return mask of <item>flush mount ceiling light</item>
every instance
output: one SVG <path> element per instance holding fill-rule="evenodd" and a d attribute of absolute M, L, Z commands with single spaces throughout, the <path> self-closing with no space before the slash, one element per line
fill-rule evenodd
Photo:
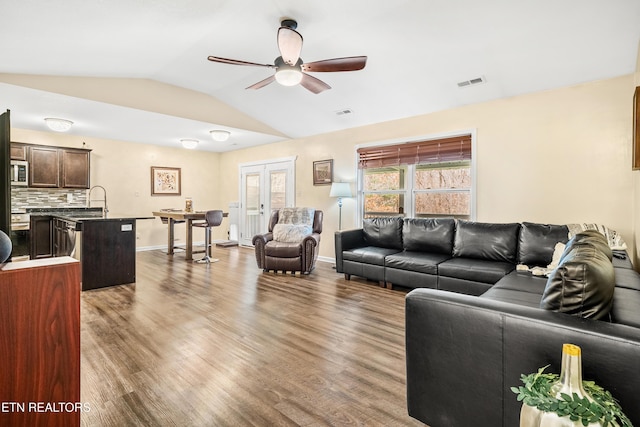
<path fill-rule="evenodd" d="M 220 142 L 225 141 L 230 137 L 230 132 L 223 130 L 212 130 L 211 129 L 210 134 L 213 140 L 218 141 Z"/>
<path fill-rule="evenodd" d="M 193 149 L 197 147 L 199 143 L 199 141 L 195 139 L 180 139 L 180 141 L 183 147 L 187 149 Z"/>
<path fill-rule="evenodd" d="M 44 120 L 49 128 L 54 131 L 61 132 L 65 132 L 69 130 L 73 124 L 73 122 L 68 120 L 57 118 L 45 118 Z"/>

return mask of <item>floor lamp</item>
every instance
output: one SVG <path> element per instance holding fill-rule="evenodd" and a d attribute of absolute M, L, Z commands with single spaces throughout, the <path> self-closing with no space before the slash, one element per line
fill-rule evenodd
<path fill-rule="evenodd" d="M 329 197 L 338 197 L 339 215 L 339 230 L 341 230 L 341 225 L 342 197 L 352 197 L 351 188 L 349 183 L 343 182 L 333 182 L 331 188 Z"/>

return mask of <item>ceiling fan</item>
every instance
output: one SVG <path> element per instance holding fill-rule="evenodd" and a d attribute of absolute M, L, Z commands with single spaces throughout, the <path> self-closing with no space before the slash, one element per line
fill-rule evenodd
<path fill-rule="evenodd" d="M 213 56 L 209 56 L 208 60 L 221 63 L 275 68 L 275 74 L 248 87 L 245 89 L 259 89 L 275 81 L 285 86 L 293 86 L 299 84 L 310 91 L 316 94 L 331 88 L 328 84 L 304 72 L 325 72 L 354 71 L 363 69 L 366 64 L 367 56 L 360 56 L 336 58 L 306 63 L 300 57 L 303 40 L 301 34 L 296 31 L 297 21 L 290 19 L 283 19 L 277 34 L 277 43 L 281 55 L 275 59 L 274 64 L 262 64 Z"/>

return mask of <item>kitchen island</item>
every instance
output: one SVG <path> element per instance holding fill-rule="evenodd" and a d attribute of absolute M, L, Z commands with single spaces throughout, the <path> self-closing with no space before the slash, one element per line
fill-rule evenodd
<path fill-rule="evenodd" d="M 52 256 L 72 256 L 81 262 L 82 291 L 135 282 L 136 221 L 143 219 L 153 219 L 153 216 L 147 216 L 105 213 L 100 209 L 72 209 L 31 212 L 32 220 L 34 216 L 49 217 L 51 222 Z"/>
<path fill-rule="evenodd" d="M 113 215 L 109 214 L 100 218 L 94 217 L 75 218 L 75 246 L 71 256 L 81 261 L 82 290 L 87 290 L 135 282 L 136 221 L 140 219 L 150 219 L 154 217 L 144 217 L 128 215 Z"/>

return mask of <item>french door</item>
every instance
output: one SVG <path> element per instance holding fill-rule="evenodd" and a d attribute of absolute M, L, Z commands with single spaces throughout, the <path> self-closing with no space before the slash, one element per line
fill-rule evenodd
<path fill-rule="evenodd" d="M 243 245 L 252 246 L 252 239 L 254 235 L 267 232 L 270 214 L 272 210 L 284 207 L 291 207 L 295 205 L 295 158 L 279 159 L 263 162 L 240 164 L 240 176 L 239 243 Z"/>

